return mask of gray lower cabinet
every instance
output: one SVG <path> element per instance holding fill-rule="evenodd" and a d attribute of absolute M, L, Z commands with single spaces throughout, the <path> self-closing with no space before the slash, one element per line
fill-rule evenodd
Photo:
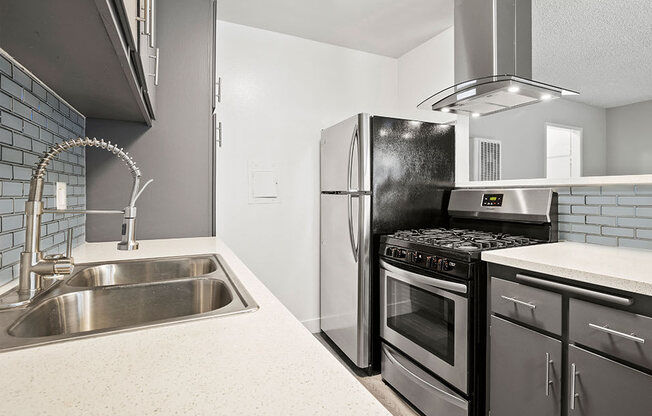
<path fill-rule="evenodd" d="M 572 345 L 569 348 L 569 415 L 576 416 L 635 416 L 648 415 L 652 413 L 652 376 L 633 369 Z"/>
<path fill-rule="evenodd" d="M 517 325 L 495 316 L 491 316 L 490 339 L 490 416 L 557 416 L 561 414 L 562 342 L 555 339 Z"/>

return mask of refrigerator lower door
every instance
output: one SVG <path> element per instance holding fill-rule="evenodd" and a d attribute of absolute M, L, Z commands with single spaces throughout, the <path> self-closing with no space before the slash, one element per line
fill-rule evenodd
<path fill-rule="evenodd" d="M 343 195 L 321 194 L 321 222 L 320 273 L 320 328 L 357 367 L 366 368 L 370 366 L 370 246 L 370 211 L 371 195 Z"/>

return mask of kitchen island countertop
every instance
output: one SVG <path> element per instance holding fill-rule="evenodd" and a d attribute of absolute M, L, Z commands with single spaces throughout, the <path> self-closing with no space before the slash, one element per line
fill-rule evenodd
<path fill-rule="evenodd" d="M 521 247 L 486 251 L 482 253 L 482 260 L 489 262 L 556 276 L 566 279 L 644 295 L 652 296 L 652 251 L 640 249 L 613 247 L 571 242 L 559 242 Z"/>
<path fill-rule="evenodd" d="M 219 238 L 196 238 L 140 241 L 140 250 L 128 252 L 118 251 L 114 243 L 87 243 L 75 249 L 73 255 L 77 264 L 91 262 L 212 253 L 219 253 L 261 308 L 257 311 L 116 333 L 0 353 L 0 413 L 22 415 L 173 415 L 389 415 L 386 410 L 303 326 L 233 253 Z"/>

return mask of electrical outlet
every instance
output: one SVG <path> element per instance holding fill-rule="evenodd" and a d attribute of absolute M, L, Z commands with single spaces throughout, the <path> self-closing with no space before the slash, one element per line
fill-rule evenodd
<path fill-rule="evenodd" d="M 56 182 L 56 209 L 63 210 L 67 209 L 67 190 L 65 182 Z"/>

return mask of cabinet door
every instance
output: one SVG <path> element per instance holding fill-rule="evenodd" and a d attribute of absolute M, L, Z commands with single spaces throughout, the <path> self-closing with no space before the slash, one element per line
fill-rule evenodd
<path fill-rule="evenodd" d="M 634 416 L 649 415 L 652 410 L 652 376 L 571 345 L 569 349 L 569 416 Z"/>
<path fill-rule="evenodd" d="M 121 0 L 122 5 L 124 14 L 124 26 L 128 29 L 127 42 L 131 50 L 136 50 L 137 46 L 138 33 L 138 29 L 139 7 L 138 0 Z M 122 13 L 119 13 L 121 16 L 122 18 Z"/>
<path fill-rule="evenodd" d="M 157 22 L 156 17 L 156 0 L 145 0 L 141 2 L 144 8 L 144 12 L 149 18 L 144 22 L 140 22 L 139 53 L 143 68 L 145 82 L 143 93 L 146 103 L 149 108 L 152 118 L 155 118 L 156 106 L 156 89 L 159 79 L 159 67 L 160 53 L 159 49 L 156 45 Z"/>
<path fill-rule="evenodd" d="M 504 320 L 495 316 L 491 316 L 490 341 L 490 402 L 491 416 L 560 416 L 561 409 L 562 346 L 560 341 Z"/>

